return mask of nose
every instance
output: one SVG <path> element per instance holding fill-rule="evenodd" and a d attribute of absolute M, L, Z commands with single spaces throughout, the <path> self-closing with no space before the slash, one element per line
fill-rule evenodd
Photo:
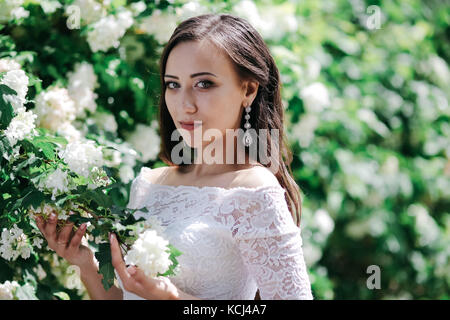
<path fill-rule="evenodd" d="M 196 107 L 195 102 L 192 96 L 191 92 L 188 87 L 187 89 L 183 90 L 183 92 L 181 95 L 181 103 L 182 109 L 184 112 L 191 113 L 195 112 L 197 108 Z"/>

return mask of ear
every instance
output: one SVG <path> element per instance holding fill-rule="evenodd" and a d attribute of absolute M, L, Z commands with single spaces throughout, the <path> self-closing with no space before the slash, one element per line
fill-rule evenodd
<path fill-rule="evenodd" d="M 242 85 L 243 91 L 243 100 L 246 101 L 246 104 L 249 105 L 253 102 L 257 94 L 259 86 L 259 82 L 255 80 L 245 80 Z"/>

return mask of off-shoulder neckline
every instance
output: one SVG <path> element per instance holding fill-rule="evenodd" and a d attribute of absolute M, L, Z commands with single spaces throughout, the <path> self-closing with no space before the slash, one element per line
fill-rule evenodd
<path fill-rule="evenodd" d="M 213 190 L 225 192 L 236 191 L 236 190 L 243 191 L 247 191 L 254 192 L 269 189 L 275 189 L 284 191 L 286 190 L 279 185 L 265 185 L 254 187 L 244 187 L 238 186 L 236 187 L 226 188 L 214 186 L 204 186 L 182 185 L 168 185 L 153 183 L 149 181 L 140 175 L 138 175 L 138 178 L 146 183 L 147 185 L 161 188 L 174 189 L 176 190 L 181 189 L 190 189 L 194 190 L 203 191 L 207 189 L 209 190 Z"/>

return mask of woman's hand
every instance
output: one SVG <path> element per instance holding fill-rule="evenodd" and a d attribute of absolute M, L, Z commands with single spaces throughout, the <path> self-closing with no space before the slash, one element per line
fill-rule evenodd
<path fill-rule="evenodd" d="M 111 233 L 110 236 L 112 263 L 118 274 L 125 290 L 133 293 L 143 298 L 150 300 L 165 300 L 180 299 L 180 293 L 175 286 L 169 279 L 165 277 L 151 278 L 146 276 L 142 270 L 134 266 L 126 267 L 118 242 L 115 235 Z"/>
<path fill-rule="evenodd" d="M 39 229 L 48 242 L 48 247 L 56 252 L 61 257 L 68 261 L 70 264 L 75 265 L 83 269 L 84 266 L 88 266 L 93 260 L 94 256 L 92 251 L 87 246 L 81 245 L 81 241 L 86 229 L 86 224 L 81 225 L 71 238 L 71 235 L 74 224 L 72 222 L 68 223 L 62 228 L 60 232 L 57 232 L 56 228 L 58 219 L 56 214 L 52 213 L 46 223 L 42 217 L 38 216 L 36 219 L 36 223 Z"/>

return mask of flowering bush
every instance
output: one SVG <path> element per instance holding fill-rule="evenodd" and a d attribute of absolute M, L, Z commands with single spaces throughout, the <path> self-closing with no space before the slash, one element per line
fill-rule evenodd
<path fill-rule="evenodd" d="M 281 72 L 288 138 L 293 150 L 292 172 L 304 194 L 302 221 L 303 246 L 315 297 L 328 299 L 448 298 L 450 279 L 448 273 L 450 144 L 449 107 L 450 77 L 447 27 L 449 18 L 444 2 L 407 0 L 398 3 L 380 2 L 377 7 L 364 0 L 273 2 L 255 0 L 199 1 L 0 0 L 0 148 L 2 155 L 0 166 L 0 232 L 6 231 L 0 252 L 0 283 L 7 297 L 67 298 L 78 299 L 85 295 L 76 273 L 64 262 L 46 249 L 29 214 L 46 214 L 57 205 L 60 217 L 69 218 L 69 208 L 76 210 L 73 220 L 91 222 L 90 231 L 117 228 L 126 222 L 113 219 L 127 204 L 130 183 L 142 166 L 158 166 L 159 139 L 156 108 L 160 92 L 158 62 L 162 47 L 178 23 L 188 17 L 207 12 L 230 12 L 246 19 L 263 35 Z M 368 265 L 378 265 L 381 269 L 381 290 L 369 290 L 366 285 Z M 89 238 L 96 250 L 102 250 L 102 230 Z M 33 204 L 35 213 L 27 211 Z"/>
<path fill-rule="evenodd" d="M 110 179 L 105 170 L 111 170 L 104 165 L 102 147 L 96 145 L 93 140 L 67 142 L 66 138 L 56 136 L 41 128 L 36 131 L 34 122 L 37 116 L 31 111 L 26 111 L 24 105 L 27 99 L 3 83 L 16 84 L 10 79 L 16 76 L 16 71 L 7 71 L 2 75 L 0 89 L 0 111 L 2 116 L 0 126 L 2 133 L 0 144 L 2 152 L 1 166 L 2 182 L 2 213 L 0 217 L 2 229 L 0 241 L 0 257 L 7 261 L 28 260 L 33 253 L 34 262 L 40 263 L 49 249 L 42 245 L 44 241 L 35 223 L 35 218 L 39 216 L 46 221 L 54 211 L 58 217 L 57 229 L 61 229 L 70 221 L 75 223 L 75 231 L 81 223 L 89 223 L 88 232 L 99 263 L 99 271 L 103 276 L 103 284 L 106 290 L 113 285 L 114 276 L 108 239 L 109 232 L 117 233 L 122 244 L 129 248 L 143 228 L 141 223 L 126 209 L 115 204 L 107 194 L 114 186 L 114 179 Z M 173 274 L 173 268 L 169 269 L 170 265 L 176 266 L 176 256 L 181 254 L 161 238 L 150 238 L 157 241 L 155 246 L 163 241 L 164 246 L 156 246 L 160 250 L 155 253 L 155 248 L 148 245 L 138 253 L 144 255 L 146 248 L 150 252 L 143 256 L 146 260 L 146 264 L 136 263 L 147 272 L 147 264 L 157 264 L 149 271 L 154 276 L 161 274 L 168 275 Z M 22 287 L 16 282 L 5 282 L 2 288 L 6 293 L 2 296 L 13 299 L 22 297 L 19 293 Z M 66 92 L 60 97 L 57 92 L 45 104 L 51 107 L 73 104 Z M 132 261 L 140 241 L 140 237 L 127 256 Z M 15 111 L 8 99 L 19 101 Z M 42 268 L 38 263 L 31 271 L 36 274 Z M 26 86 L 27 78 L 21 73 L 22 83 Z M 35 109 L 39 109 L 39 94 Z M 35 288 L 27 282 L 25 288 Z M 53 294 L 61 297 L 61 291 Z M 41 112 L 45 115 L 50 114 L 49 112 Z"/>

